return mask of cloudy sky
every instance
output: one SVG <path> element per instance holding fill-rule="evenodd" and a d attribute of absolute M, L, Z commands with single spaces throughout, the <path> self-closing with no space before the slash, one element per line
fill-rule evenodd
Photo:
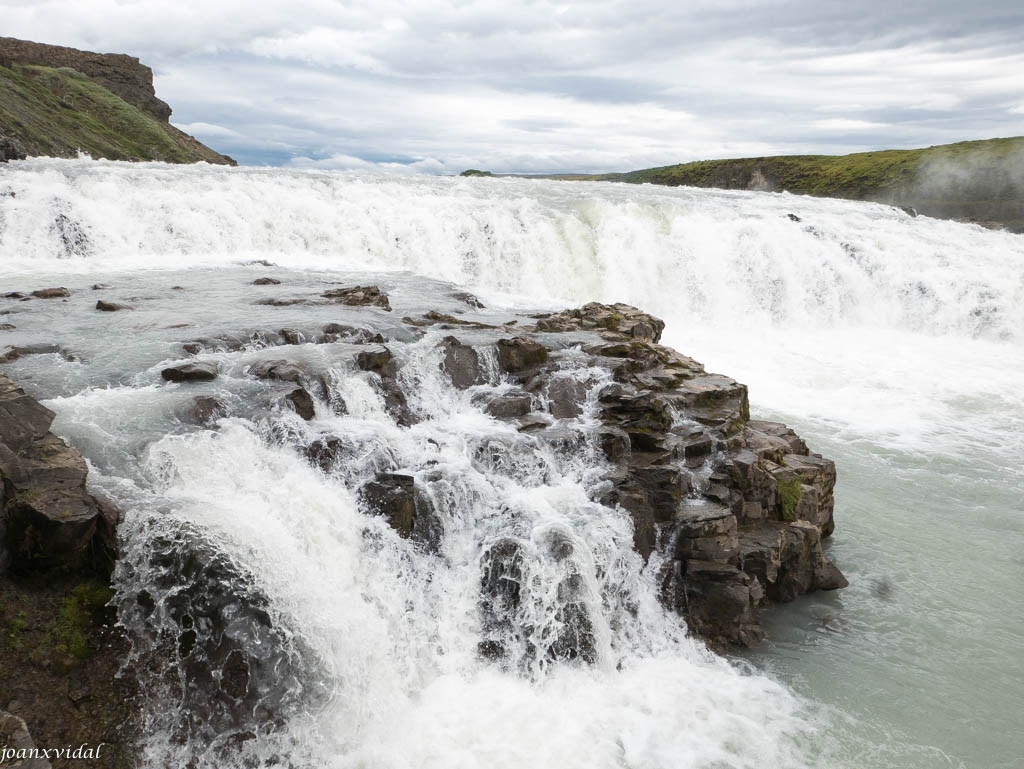
<path fill-rule="evenodd" d="M 139 57 L 155 70 L 157 94 L 174 108 L 173 123 L 243 163 L 354 168 L 377 166 L 432 173 L 456 173 L 468 167 L 525 172 L 626 170 L 706 158 L 801 153 L 836 153 L 1024 134 L 1024 4 L 1019 0 L 846 0 L 593 0 L 589 2 L 462 0 L 0 0 L 4 35 Z"/>

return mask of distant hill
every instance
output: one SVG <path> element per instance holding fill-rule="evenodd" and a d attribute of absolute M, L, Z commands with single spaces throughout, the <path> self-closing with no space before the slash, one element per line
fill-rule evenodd
<path fill-rule="evenodd" d="M 176 163 L 208 162 L 235 166 L 234 160 L 211 149 L 168 123 L 172 109 L 155 95 L 151 70 L 134 57 L 118 54 L 102 54 L 0 37 L 0 161 L 29 156 L 76 157 L 83 152 L 93 157 L 120 160 L 153 160 Z"/>
<path fill-rule="evenodd" d="M 702 161 L 621 173 L 594 175 L 556 175 L 545 178 L 576 180 L 595 180 L 712 188 L 774 191 L 879 202 L 913 208 L 919 213 L 938 218 L 957 219 L 1024 233 L 1024 136 L 964 142 L 909 150 L 888 150 L 838 156 L 816 155 L 766 157 Z"/>

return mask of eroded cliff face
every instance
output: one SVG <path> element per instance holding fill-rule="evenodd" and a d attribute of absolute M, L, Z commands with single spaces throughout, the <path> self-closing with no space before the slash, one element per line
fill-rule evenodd
<path fill-rule="evenodd" d="M 212 150 L 170 124 L 171 107 L 156 96 L 151 69 L 132 56 L 91 52 L 0 36 L 0 162 L 32 156 L 76 157 L 83 152 L 93 157 L 120 160 L 152 160 L 181 163 L 200 162 L 235 165 L 235 160 Z"/>
<path fill-rule="evenodd" d="M 171 107 L 156 96 L 151 68 L 142 64 L 138 58 L 122 54 L 103 54 L 5 37 L 0 37 L 0 64 L 7 66 L 13 63 L 31 64 L 53 68 L 68 67 L 86 75 L 125 101 L 145 111 L 163 122 L 168 122 L 172 112 Z"/>

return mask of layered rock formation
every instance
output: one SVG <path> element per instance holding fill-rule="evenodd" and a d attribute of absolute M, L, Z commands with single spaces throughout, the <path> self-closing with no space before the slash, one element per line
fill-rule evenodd
<path fill-rule="evenodd" d="M 627 305 L 588 304 L 582 308 L 524 319 L 535 324 L 490 325 L 435 311 L 402 320 L 417 336 L 436 328 L 443 369 L 456 389 L 473 391 L 473 401 L 487 414 L 564 451 L 583 451 L 580 434 L 561 425 L 596 404 L 600 428 L 590 437 L 608 461 L 604 481 L 593 490 L 594 500 L 629 512 L 634 525 L 634 547 L 645 560 L 658 557 L 663 601 L 688 619 L 690 629 L 716 647 L 759 644 L 764 635 L 757 618 L 761 607 L 812 591 L 846 586 L 844 576 L 822 552 L 822 540 L 833 532 L 835 464 L 813 453 L 786 425 L 750 420 L 747 387 L 730 378 L 706 372 L 701 364 L 659 343 L 664 322 Z M 354 369 L 370 374 L 397 424 L 408 426 L 420 419 L 410 408 L 401 384 L 401 359 L 387 346 L 400 335 L 389 323 L 368 327 L 363 316 L 359 326 L 333 323 L 321 329 L 262 330 L 183 344 L 188 353 L 240 349 L 252 343 L 282 347 L 281 357 L 252 367 L 249 376 L 278 383 L 268 396 L 309 421 L 315 417 L 314 400 L 327 404 L 337 413 L 345 413 L 345 404 L 332 397 L 326 371 L 287 357 L 284 347 L 297 344 L 347 342 L 364 346 L 353 356 Z M 441 527 L 412 476 L 385 471 L 358 491 L 364 507 L 385 517 L 400 535 L 435 546 Z M 506 617 L 515 610 L 517 594 L 499 591 L 515 584 L 516 543 L 506 542 L 484 557 L 482 613 L 486 617 Z M 323 303 L 334 295 L 358 296 L 360 305 L 391 311 L 386 296 L 375 287 L 357 287 L 315 296 L 257 301 L 272 307 Z M 578 364 L 607 370 L 612 382 L 593 394 L 586 383 L 567 375 L 560 361 L 570 348 L 584 354 Z M 327 435 L 304 450 L 311 462 L 326 471 L 346 461 L 346 438 Z M 196 402 L 196 422 L 210 424 L 210 413 L 223 413 L 223 404 L 200 403 Z M 565 656 L 589 659 L 586 644 L 565 643 Z M 488 386 L 495 363 L 503 380 L 501 387 Z M 163 378 L 181 381 L 185 363 Z M 576 623 L 576 639 L 586 638 L 585 624 Z M 500 653 L 485 641 L 481 651 L 492 656 Z"/>
<path fill-rule="evenodd" d="M 13 63 L 33 64 L 48 67 L 65 67 L 81 72 L 128 103 L 136 106 L 164 122 L 168 122 L 172 113 L 171 107 L 156 96 L 151 68 L 142 64 L 138 58 L 122 54 L 95 53 L 62 46 L 44 44 L 0 36 L 0 65 L 9 67 Z"/>
<path fill-rule="evenodd" d="M 658 343 L 664 322 L 628 306 L 589 304 L 580 309 L 538 318 L 537 330 L 563 332 L 592 329 L 602 340 L 583 348 L 595 365 L 609 366 L 617 383 L 599 392 L 602 449 L 613 465 L 603 503 L 620 505 L 634 517 L 636 549 L 647 559 L 657 550 L 666 558 L 662 581 L 665 601 L 686 617 L 692 630 L 714 644 L 757 645 L 764 636 L 757 619 L 759 608 L 771 601 L 788 601 L 810 590 L 843 588 L 847 581 L 822 552 L 821 539 L 833 533 L 833 490 L 836 478 L 834 463 L 810 452 L 802 440 L 784 425 L 750 420 L 747 388 L 727 377 L 707 373 L 699 363 Z"/>
<path fill-rule="evenodd" d="M 87 467 L 80 454 L 48 430 L 55 415 L 28 395 L 5 375 L 0 374 L 0 543 L 0 575 L 9 570 L 23 574 L 54 568 L 75 571 L 93 571 L 105 576 L 112 570 L 117 548 L 115 530 L 118 520 L 116 511 L 86 491 Z"/>
<path fill-rule="evenodd" d="M 167 162 L 204 162 L 234 165 L 233 159 L 212 150 L 170 124 L 171 107 L 156 96 L 152 70 L 136 58 L 121 54 L 96 53 L 0 36 L 0 162 L 32 156 L 77 157 L 80 151 L 96 157 L 124 160 L 159 160 Z"/>

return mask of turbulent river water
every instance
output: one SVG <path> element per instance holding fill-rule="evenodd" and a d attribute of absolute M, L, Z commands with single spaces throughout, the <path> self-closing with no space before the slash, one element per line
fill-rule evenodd
<path fill-rule="evenodd" d="M 243 766 L 251 758 L 299 768 L 793 767 L 1010 769 L 1024 757 L 1024 599 L 1024 237 L 920 217 L 879 205 L 767 194 L 506 179 L 417 178 L 32 159 L 0 170 L 0 293 L 59 285 L 77 292 L 108 283 L 110 299 L 140 304 L 134 313 L 81 313 L 55 300 L 9 303 L 1 344 L 58 342 L 78 359 L 34 354 L 4 368 L 58 414 L 54 429 L 90 459 L 92 484 L 125 510 L 124 553 L 116 575 L 121 621 L 158 650 L 162 632 L 182 632 L 182 580 L 201 571 L 222 581 L 209 595 L 190 597 L 188 611 L 269 618 L 237 632 L 266 657 L 264 723 L 279 725 L 225 752 L 214 736 L 221 717 L 184 662 L 153 680 L 142 766 Z M 667 321 L 663 342 L 750 386 L 752 416 L 786 422 L 837 465 L 836 526 L 829 553 L 851 580 L 845 591 L 807 596 L 765 614 L 768 642 L 759 650 L 726 660 L 706 653 L 658 603 L 652 574 L 631 550 L 628 516 L 589 501 L 593 457 L 543 455 L 509 468 L 474 464 L 471 449 L 501 429 L 438 379 L 428 346 L 409 338 L 395 345 L 417 384 L 412 406 L 427 418 L 412 429 L 396 426 L 364 379 L 340 374 L 331 386 L 347 403 L 347 415 L 318 404 L 316 420 L 228 418 L 213 432 L 180 421 L 184 393 L 159 383 L 160 367 L 181 357 L 182 334 L 213 334 L 329 320 L 321 308 L 258 306 L 240 289 L 269 270 L 252 261 L 267 260 L 293 286 L 338 281 L 377 283 L 405 306 L 433 310 L 452 283 L 475 292 L 493 315 L 601 301 L 631 303 Z M 555 532 L 571 538 L 595 623 L 597 662 L 495 666 L 479 655 L 480 550 L 510 530 L 536 543 Z M 361 513 L 352 488 L 382 463 L 412 471 L 448 511 L 439 552 L 427 553 Z M 299 457 L 294 447 L 320 432 L 343 432 L 355 445 L 349 465 L 324 475 Z M 225 372 L 222 397 L 244 399 L 256 385 L 242 376 L 247 366 L 274 355 L 255 345 L 213 354 Z M 534 625 L 543 626 L 559 611 L 558 575 L 539 560 L 527 565 Z M 201 621 L 188 642 L 203 645 Z"/>

